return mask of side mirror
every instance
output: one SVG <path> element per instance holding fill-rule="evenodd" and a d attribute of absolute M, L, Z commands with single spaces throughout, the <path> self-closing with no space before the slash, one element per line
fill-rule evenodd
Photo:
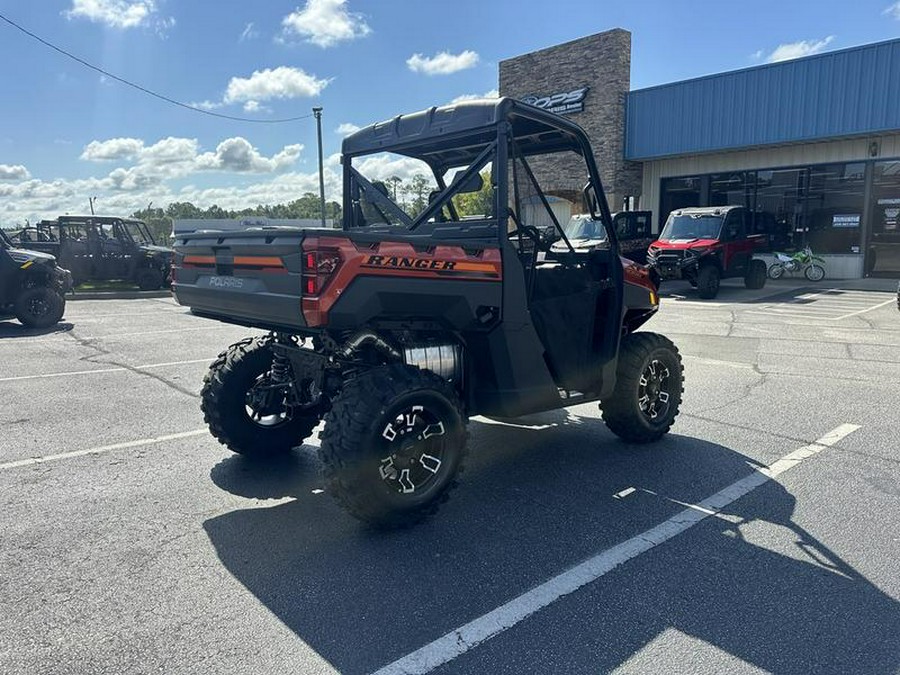
<path fill-rule="evenodd" d="M 484 183 L 480 173 L 476 173 L 463 183 L 461 183 L 463 177 L 467 169 L 460 169 L 454 176 L 451 182 L 451 186 L 459 193 L 472 193 L 479 192 L 483 187 Z"/>

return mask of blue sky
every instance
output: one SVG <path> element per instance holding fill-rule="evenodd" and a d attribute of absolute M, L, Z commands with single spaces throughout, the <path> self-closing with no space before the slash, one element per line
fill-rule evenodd
<path fill-rule="evenodd" d="M 339 182 L 335 161 L 343 130 L 468 95 L 482 95 L 496 90 L 498 61 L 616 26 L 633 33 L 632 88 L 636 88 L 896 37 L 900 31 L 900 2 L 881 0 L 746 3 L 698 0 L 558 0 L 542 3 L 460 0 L 448 4 L 424 0 L 193 0 L 0 0 L 0 13 L 51 42 L 115 74 L 176 99 L 230 115 L 269 119 L 306 115 L 314 104 L 324 106 L 323 128 L 329 191 L 336 195 Z M 0 22 L 0 76 L 5 94 L 0 141 L 0 225 L 7 227 L 25 220 L 87 210 L 88 196 L 96 196 L 100 212 L 129 213 L 152 200 L 157 207 L 176 200 L 233 208 L 285 201 L 317 189 L 315 125 L 311 118 L 287 124 L 248 124 L 212 118 L 166 104 L 94 73 Z"/>

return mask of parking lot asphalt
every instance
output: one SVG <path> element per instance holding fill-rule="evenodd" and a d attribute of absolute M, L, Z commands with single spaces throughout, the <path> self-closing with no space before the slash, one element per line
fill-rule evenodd
<path fill-rule="evenodd" d="M 716 301 L 700 301 L 688 285 L 666 285 L 660 314 L 645 327 L 673 338 L 685 359 L 686 389 L 682 413 L 669 436 L 653 446 L 630 446 L 607 432 L 593 403 L 504 423 L 476 417 L 470 424 L 470 459 L 460 487 L 433 520 L 410 530 L 388 533 L 369 530 L 337 508 L 324 490 L 314 438 L 285 458 L 261 466 L 232 455 L 205 432 L 197 394 L 207 365 L 221 349 L 253 331 L 192 317 L 168 299 L 84 301 L 71 304 L 59 329 L 38 335 L 9 321 L 0 328 L 0 673 L 389 673 L 722 673 L 896 673 L 900 667 L 900 530 L 900 449 L 896 392 L 900 371 L 900 317 L 889 285 L 825 283 L 780 282 L 752 292 L 726 283 Z"/>

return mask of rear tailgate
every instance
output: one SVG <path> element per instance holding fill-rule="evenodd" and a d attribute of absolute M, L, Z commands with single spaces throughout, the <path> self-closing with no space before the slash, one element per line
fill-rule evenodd
<path fill-rule="evenodd" d="M 315 230 L 285 229 L 250 229 L 241 231 L 202 231 L 177 235 L 172 287 L 176 300 L 199 314 L 233 322 L 268 328 L 302 329 L 306 324 L 301 309 L 301 244 L 305 235 L 319 232 Z"/>

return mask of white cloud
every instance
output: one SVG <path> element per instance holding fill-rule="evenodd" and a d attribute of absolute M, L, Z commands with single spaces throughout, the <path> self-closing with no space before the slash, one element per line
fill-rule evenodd
<path fill-rule="evenodd" d="M 766 58 L 767 62 L 771 63 L 794 59 L 815 54 L 821 52 L 830 44 L 834 41 L 835 36 L 831 35 L 819 40 L 800 41 L 792 43 L 781 44 Z"/>
<path fill-rule="evenodd" d="M 757 50 L 757 51 L 750 55 L 751 60 L 759 61 L 763 57 L 764 51 L 761 49 Z"/>
<path fill-rule="evenodd" d="M 178 201 L 189 201 L 204 210 L 215 204 L 225 209 L 238 210 L 268 204 L 287 203 L 308 192 L 318 193 L 318 172 L 303 173 L 291 172 L 244 185 L 203 188 L 188 185 L 180 188 L 174 188 L 165 182 L 157 182 L 127 169 L 120 169 L 104 178 L 42 181 L 37 179 L 17 184 L 0 184 L 0 197 L 4 198 L 3 226 L 9 226 L 65 213 L 83 213 L 87 207 L 85 195 L 97 195 L 103 213 L 125 215 L 144 208 L 150 200 L 161 206 Z M 339 170 L 327 166 L 324 173 L 327 200 L 341 200 L 341 175 Z"/>
<path fill-rule="evenodd" d="M 84 19 L 116 29 L 126 29 L 152 25 L 158 35 L 163 38 L 176 22 L 174 17 L 157 17 L 157 0 L 72 0 L 72 7 L 63 13 L 69 19 Z"/>
<path fill-rule="evenodd" d="M 889 15 L 895 19 L 900 20 L 900 1 L 899 1 L 892 4 L 883 10 L 882 14 Z"/>
<path fill-rule="evenodd" d="M 208 100 L 203 101 L 190 103 L 191 106 L 205 110 L 213 110 L 224 107 L 225 104 L 221 102 L 216 102 Z"/>
<path fill-rule="evenodd" d="M 242 42 L 255 39 L 259 37 L 259 33 L 254 27 L 254 22 L 249 22 L 245 27 L 238 39 L 239 42 Z"/>
<path fill-rule="evenodd" d="M 0 180 L 5 181 L 21 181 L 30 179 L 31 177 L 30 173 L 24 165 L 12 165 L 0 164 Z"/>
<path fill-rule="evenodd" d="M 354 167 L 370 180 L 378 180 L 385 181 L 394 176 L 398 177 L 405 181 L 409 180 L 418 173 L 426 176 L 430 182 L 434 182 L 432 170 L 422 160 L 386 153 L 378 153 L 364 158 L 359 161 L 354 161 Z"/>
<path fill-rule="evenodd" d="M 296 35 L 311 43 L 324 48 L 332 46 L 342 41 L 351 40 L 371 34 L 371 29 L 360 14 L 347 12 L 346 0 L 308 0 L 302 9 L 298 8 L 282 20 L 285 36 Z"/>
<path fill-rule="evenodd" d="M 449 105 L 475 100 L 497 98 L 499 97 L 499 92 L 496 88 L 482 94 L 466 94 L 458 96 L 450 101 Z"/>
<path fill-rule="evenodd" d="M 341 123 L 334 132 L 343 136 L 348 136 L 358 131 L 362 128 L 352 123 Z"/>
<path fill-rule="evenodd" d="M 134 164 L 128 168 L 120 167 L 107 176 L 112 181 L 114 189 L 139 189 L 149 183 L 159 183 L 167 179 L 184 177 L 197 172 L 219 171 L 237 173 L 275 173 L 285 171 L 298 161 L 303 145 L 288 145 L 271 157 L 264 156 L 248 141 L 241 137 L 229 138 L 219 144 L 214 152 L 201 153 L 198 139 L 168 137 L 148 146 L 141 139 L 121 138 L 90 142 L 83 150 L 80 159 L 97 162 L 130 160 Z"/>
<path fill-rule="evenodd" d="M 205 153 L 197 157 L 196 166 L 197 170 L 214 170 L 247 173 L 268 173 L 282 171 L 296 163 L 304 146 L 298 144 L 285 146 L 282 150 L 271 158 L 267 158 L 261 155 L 258 150 L 242 137 L 233 137 L 225 140 L 218 145 L 215 152 Z"/>
<path fill-rule="evenodd" d="M 225 104 L 239 102 L 244 103 L 250 101 L 265 101 L 273 99 L 287 99 L 318 96 L 328 84 L 329 80 L 317 78 L 298 68 L 282 66 L 255 72 L 248 78 L 233 77 L 228 84 L 224 99 Z"/>
<path fill-rule="evenodd" d="M 479 56 L 475 51 L 465 50 L 455 55 L 446 51 L 440 52 L 432 57 L 426 57 L 421 54 L 417 53 L 410 57 L 406 62 L 410 70 L 428 75 L 443 75 L 450 74 L 473 67 L 479 62 Z"/>
<path fill-rule="evenodd" d="M 251 113 L 267 112 L 271 112 L 271 109 L 265 106 L 262 106 L 259 102 L 254 100 L 251 100 L 244 103 L 243 108 L 244 112 Z"/>
<path fill-rule="evenodd" d="M 138 156 L 141 164 L 166 165 L 191 162 L 199 152 L 199 142 L 195 139 L 172 137 L 167 137 L 150 146 L 143 149 Z"/>
<path fill-rule="evenodd" d="M 144 147 L 144 143 L 141 139 L 129 138 L 115 138 L 104 141 L 93 141 L 85 147 L 80 158 L 89 161 L 112 161 L 136 158 Z"/>
<path fill-rule="evenodd" d="M 96 23 L 102 23 L 114 28 L 130 28 L 139 26 L 145 23 L 156 10 L 155 0 L 138 0 L 134 1 L 120 0 L 72 0 L 72 8 L 65 13 L 70 18 L 85 18 Z"/>

